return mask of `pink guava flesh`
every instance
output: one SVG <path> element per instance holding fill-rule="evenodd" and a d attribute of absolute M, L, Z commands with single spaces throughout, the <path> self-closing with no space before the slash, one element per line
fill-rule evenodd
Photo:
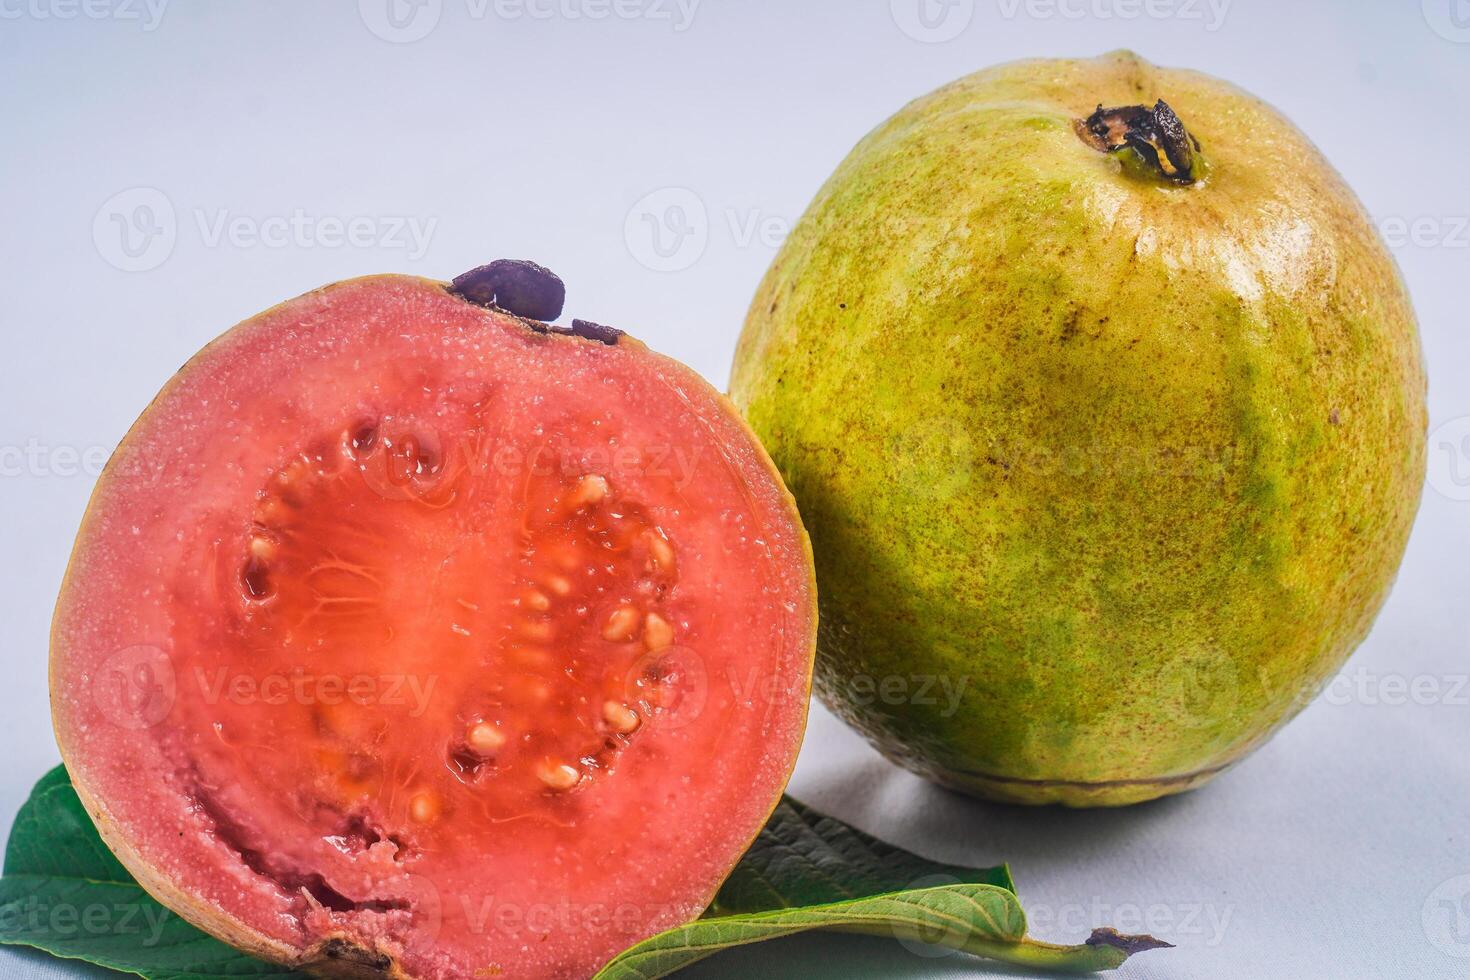
<path fill-rule="evenodd" d="M 201 927 L 256 954 L 330 974 L 423 977 L 584 977 L 629 944 L 698 916 L 775 804 L 791 771 L 805 721 L 815 620 L 809 549 L 790 500 L 760 447 L 719 395 L 690 371 L 613 332 L 610 342 L 563 334 L 463 299 L 429 280 L 388 276 L 344 282 L 293 300 L 237 327 L 189 362 L 138 421 L 103 474 L 77 542 L 53 625 L 52 684 L 57 735 L 72 776 L 106 840 L 149 890 Z"/>

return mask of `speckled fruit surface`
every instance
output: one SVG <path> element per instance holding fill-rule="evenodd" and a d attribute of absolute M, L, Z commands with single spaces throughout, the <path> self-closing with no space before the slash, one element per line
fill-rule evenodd
<path fill-rule="evenodd" d="M 1274 109 L 1228 84 L 1192 71 L 1158 68 L 1125 51 L 1090 60 L 1025 61 L 978 72 L 911 103 L 862 140 L 818 193 L 757 290 L 739 346 L 730 391 L 792 487 L 813 540 L 821 589 L 817 692 L 894 759 L 951 786 L 999 800 L 1096 805 L 1129 803 L 1196 786 L 1248 752 L 1303 706 L 1365 635 L 1390 588 L 1416 511 L 1424 468 L 1425 378 L 1414 318 L 1402 281 L 1361 204 L 1313 145 Z"/>
<path fill-rule="evenodd" d="M 694 373 L 616 331 L 577 321 L 576 335 L 468 301 L 436 281 L 388 275 L 339 283 L 283 304 L 233 329 L 186 364 L 136 423 L 103 474 L 81 529 L 55 615 L 51 667 L 55 730 L 73 781 L 107 842 L 152 893 L 199 926 L 258 955 L 325 974 L 427 978 L 587 976 L 627 945 L 698 915 L 776 804 L 794 763 L 805 721 L 816 620 L 809 548 L 791 501 L 765 454 L 726 401 Z"/>

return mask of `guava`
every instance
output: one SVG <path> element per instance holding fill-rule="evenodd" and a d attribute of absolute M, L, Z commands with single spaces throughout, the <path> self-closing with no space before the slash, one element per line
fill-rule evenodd
<path fill-rule="evenodd" d="M 779 252 L 755 295 L 737 351 L 730 390 L 794 491 L 815 547 L 820 593 L 817 693 L 894 760 L 949 786 L 996 800 L 1090 806 L 1131 803 L 1196 787 L 1251 751 L 1303 706 L 1363 638 L 1389 591 L 1417 508 L 1425 462 L 1425 373 L 1406 287 L 1362 206 L 1317 149 L 1277 111 L 1233 86 L 1193 71 L 1159 68 L 1125 51 L 1090 60 L 1033 60 L 983 70 L 912 102 L 862 140 L 826 182 Z"/>
<path fill-rule="evenodd" d="M 447 284 L 397 274 L 343 281 L 282 304 L 234 328 L 191 359 L 136 422 L 103 472 L 80 531 L 55 614 L 50 673 L 57 738 L 76 787 L 106 841 L 147 890 L 197 926 L 253 954 L 321 975 L 410 978 L 583 977 L 630 944 L 699 915 L 779 799 L 801 743 L 816 635 L 810 549 L 791 500 L 762 449 L 730 405 L 695 373 L 614 329 L 579 319 L 566 329 L 533 319 L 560 315 L 561 281 L 534 264 L 503 260 Z"/>

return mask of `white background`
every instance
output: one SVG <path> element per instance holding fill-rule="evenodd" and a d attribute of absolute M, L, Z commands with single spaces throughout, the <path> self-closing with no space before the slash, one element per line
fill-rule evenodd
<path fill-rule="evenodd" d="M 1460 977 L 1469 969 L 1470 872 L 1470 658 L 1466 658 L 1466 549 L 1470 536 L 1470 403 L 1465 316 L 1470 247 L 1466 120 L 1470 104 L 1470 1 L 1289 2 L 1274 0 L 927 0 L 928 28 L 911 0 L 814 3 L 646 0 L 400 0 L 405 28 L 391 26 L 385 0 L 179 3 L 159 9 L 134 0 L 0 0 L 0 509 L 1 671 L 0 833 L 35 779 L 58 760 L 47 720 L 46 662 L 48 615 L 97 464 L 172 371 L 223 328 L 282 299 L 339 278 L 380 270 L 448 277 L 493 257 L 534 257 L 568 281 L 568 313 L 624 327 L 723 385 L 746 304 L 782 233 L 854 141 L 907 100 L 979 67 L 1023 56 L 1091 55 L 1125 45 L 1160 63 L 1197 67 L 1242 84 L 1282 108 L 1327 152 L 1392 238 L 1419 312 L 1431 380 L 1430 482 L 1395 594 L 1338 685 L 1249 761 L 1189 797 L 1107 813 L 1016 809 L 967 802 L 892 768 L 818 707 L 793 785 L 795 795 L 883 837 L 942 860 L 1011 864 L 1040 937 L 1074 942 L 1101 923 L 1157 932 L 1181 947 L 1136 957 L 1119 974 L 1130 978 Z M 689 977 L 949 977 L 998 975 L 971 959 L 924 959 L 891 942 L 812 936 L 715 958 Z M 0 951 L 0 974 L 60 976 L 45 957 Z M 366 241 L 342 244 L 316 221 L 360 218 Z M 393 228 L 400 217 L 428 234 L 423 249 Z M 283 241 L 269 238 L 293 214 L 311 222 Z M 133 255 L 125 250 L 118 220 L 133 223 Z"/>

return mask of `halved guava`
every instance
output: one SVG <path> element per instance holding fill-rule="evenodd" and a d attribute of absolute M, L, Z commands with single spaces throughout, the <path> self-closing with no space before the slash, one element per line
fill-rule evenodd
<path fill-rule="evenodd" d="M 517 292 L 546 286 L 539 267 L 510 263 L 453 284 L 393 275 L 349 280 L 287 302 L 236 327 L 188 362 L 135 424 L 102 475 L 79 534 L 54 620 L 50 673 L 56 730 L 66 764 L 103 837 L 150 892 L 198 926 L 254 954 L 326 975 L 433 978 L 586 976 L 627 945 L 698 915 L 775 805 L 793 767 L 805 722 L 815 627 L 811 555 L 791 499 L 758 443 L 719 394 L 690 370 L 616 331 L 580 321 L 568 332 L 506 311 Z M 534 295 L 516 307 L 556 316 L 562 303 Z"/>

